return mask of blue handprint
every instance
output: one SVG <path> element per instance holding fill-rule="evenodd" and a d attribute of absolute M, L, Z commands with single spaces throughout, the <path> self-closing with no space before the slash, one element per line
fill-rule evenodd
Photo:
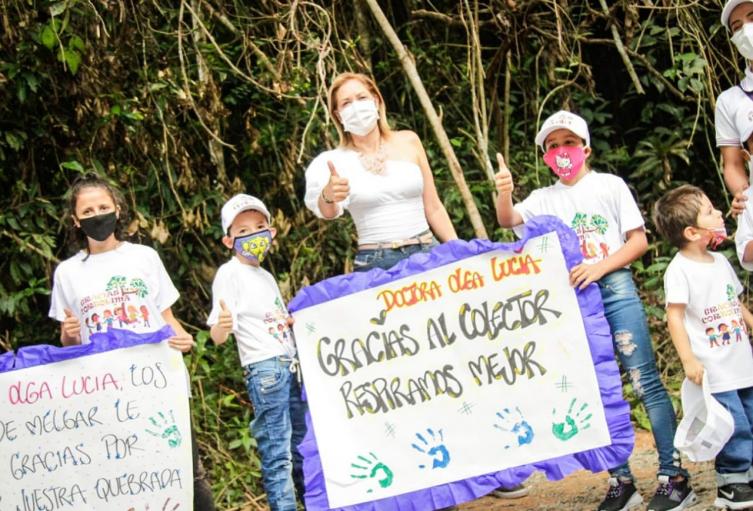
<path fill-rule="evenodd" d="M 427 433 L 430 438 L 428 441 L 420 432 L 415 434 L 420 442 L 411 444 L 414 449 L 422 453 L 432 457 L 432 469 L 447 467 L 450 462 L 451 458 L 448 450 L 443 443 L 443 433 L 441 429 L 436 433 L 430 428 L 427 428 Z M 419 468 L 426 468 L 426 465 L 420 463 Z"/>
<path fill-rule="evenodd" d="M 499 423 L 495 423 L 494 427 L 506 433 L 510 438 L 509 442 L 504 446 L 506 450 L 514 445 L 518 447 L 528 444 L 531 444 L 534 437 L 534 431 L 530 424 L 525 420 L 518 406 L 513 411 L 508 408 L 503 409 L 502 412 L 497 412 L 496 415 L 499 419 Z"/>

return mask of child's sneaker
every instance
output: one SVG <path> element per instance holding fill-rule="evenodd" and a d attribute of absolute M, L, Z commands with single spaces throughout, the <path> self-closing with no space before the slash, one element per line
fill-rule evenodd
<path fill-rule="evenodd" d="M 648 511 L 680 511 L 697 503 L 698 499 L 696 495 L 690 486 L 687 478 L 677 481 L 672 480 L 667 476 L 663 475 L 658 477 L 659 481 L 659 486 L 648 507 Z"/>
<path fill-rule="evenodd" d="M 599 506 L 598 511 L 626 511 L 639 506 L 644 501 L 638 492 L 632 480 L 625 481 L 616 477 L 610 477 L 608 480 L 610 487 L 604 500 Z"/>
<path fill-rule="evenodd" d="M 723 509 L 730 509 L 734 510 L 741 509 L 745 509 L 749 507 L 753 507 L 753 489 L 749 484 L 743 483 L 731 483 L 717 488 L 717 497 L 714 503 L 715 507 Z"/>

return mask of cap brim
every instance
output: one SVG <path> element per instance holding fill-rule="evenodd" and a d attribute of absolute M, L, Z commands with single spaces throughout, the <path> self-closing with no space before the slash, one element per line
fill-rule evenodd
<path fill-rule="evenodd" d="M 542 130 L 536 135 L 535 139 L 535 143 L 543 149 L 547 136 L 561 127 L 553 126 Z"/>
<path fill-rule="evenodd" d="M 724 7 L 721 16 L 721 21 L 723 26 L 728 30 L 730 30 L 729 23 L 729 19 L 731 15 L 733 10 L 740 5 L 746 3 L 753 3 L 751 0 L 730 0 Z"/>

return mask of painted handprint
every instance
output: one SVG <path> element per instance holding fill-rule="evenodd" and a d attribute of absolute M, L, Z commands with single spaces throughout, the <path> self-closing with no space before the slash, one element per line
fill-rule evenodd
<path fill-rule="evenodd" d="M 534 431 L 530 424 L 525 420 L 518 406 L 513 410 L 506 408 L 495 414 L 499 418 L 499 422 L 494 424 L 495 428 L 500 430 L 512 438 L 504 447 L 508 449 L 514 446 L 517 447 L 532 443 L 534 436 Z"/>
<path fill-rule="evenodd" d="M 161 412 L 158 413 L 159 418 L 149 417 L 149 422 L 160 431 L 156 432 L 148 429 L 144 430 L 153 436 L 167 440 L 169 447 L 174 448 L 179 447 L 182 441 L 182 436 L 175 422 L 175 420 L 172 409 L 169 412 L 169 419 L 165 414 Z"/>
<path fill-rule="evenodd" d="M 357 471 L 357 473 L 352 473 L 351 477 L 355 479 L 363 479 L 376 480 L 381 488 L 387 488 L 392 484 L 393 478 L 393 472 L 384 463 L 380 462 L 374 453 L 370 452 L 368 457 L 357 455 L 357 462 L 351 463 L 351 467 Z M 374 488 L 369 488 L 366 493 L 372 493 Z"/>
<path fill-rule="evenodd" d="M 586 412 L 589 406 L 588 403 L 584 403 L 574 412 L 576 408 L 577 399 L 573 397 L 563 421 L 558 421 L 556 409 L 553 409 L 552 433 L 558 439 L 562 441 L 566 441 L 572 438 L 582 431 L 590 428 L 590 421 L 592 417 L 592 413 Z"/>
<path fill-rule="evenodd" d="M 171 498 L 167 498 L 161 508 L 161 511 L 175 511 L 179 509 L 180 503 L 176 502 L 172 503 L 170 502 Z M 138 511 L 135 507 L 131 507 L 126 511 Z M 145 511 L 149 511 L 152 509 L 147 503 Z M 154 511 L 158 511 L 159 508 L 154 507 Z"/>
<path fill-rule="evenodd" d="M 428 439 L 419 432 L 415 435 L 419 441 L 411 444 L 413 448 L 421 453 L 425 454 L 432 458 L 432 469 L 443 468 L 447 467 L 450 461 L 450 455 L 448 449 L 444 444 L 443 433 L 441 429 L 436 433 L 431 428 L 427 428 Z M 424 469 L 427 465 L 419 464 L 419 468 Z"/>

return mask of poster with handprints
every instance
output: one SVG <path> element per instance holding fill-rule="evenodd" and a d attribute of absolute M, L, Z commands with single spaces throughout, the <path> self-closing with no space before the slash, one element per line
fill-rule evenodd
<path fill-rule="evenodd" d="M 443 264 L 308 307 L 297 308 L 294 300 L 295 334 L 329 507 L 309 506 L 313 509 L 338 509 L 503 470 L 604 447 L 612 444 L 595 365 L 577 294 L 569 284 L 568 269 L 557 231 L 530 238 L 516 247 L 493 249 L 458 259 L 445 258 Z M 577 238 L 572 234 L 571 251 L 580 252 Z"/>
<path fill-rule="evenodd" d="M 193 481 L 187 381 L 181 354 L 160 341 L 173 334 L 168 327 L 153 334 L 135 334 L 129 331 L 113 331 L 99 336 L 91 345 L 73 347 L 34 346 L 0 356 L 0 511 L 65 510 L 192 509 Z"/>

